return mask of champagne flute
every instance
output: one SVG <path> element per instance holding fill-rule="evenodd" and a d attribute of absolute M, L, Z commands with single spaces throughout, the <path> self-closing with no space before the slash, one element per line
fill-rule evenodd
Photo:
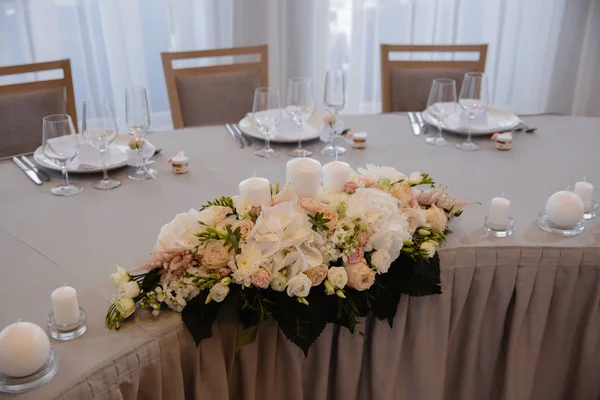
<path fill-rule="evenodd" d="M 347 151 L 344 147 L 334 145 L 337 134 L 335 126 L 338 122 L 338 113 L 344 108 L 345 102 L 345 79 L 343 71 L 339 70 L 332 71 L 327 71 L 325 81 L 324 98 L 324 102 L 334 117 L 335 121 L 332 134 L 329 136 L 328 145 L 321 150 L 321 155 L 335 156 L 343 154 Z"/>
<path fill-rule="evenodd" d="M 60 196 L 69 196 L 77 194 L 83 190 L 83 186 L 69 183 L 67 167 L 78 155 L 80 146 L 79 139 L 70 116 L 66 114 L 55 114 L 43 117 L 43 136 L 42 153 L 49 159 L 60 166 L 64 179 L 64 183 L 52 188 L 50 193 Z"/>
<path fill-rule="evenodd" d="M 476 151 L 481 147 L 471 141 L 473 119 L 486 111 L 489 101 L 489 97 L 487 77 L 484 73 L 474 72 L 470 72 L 465 74 L 459 97 L 459 104 L 469 119 L 468 134 L 467 141 L 456 145 L 458 148 L 467 151 Z"/>
<path fill-rule="evenodd" d="M 126 88 L 126 120 L 129 130 L 136 138 L 138 142 L 142 144 L 137 149 L 141 162 L 140 166 L 134 173 L 129 175 L 129 178 L 133 180 L 144 180 L 152 178 L 156 178 L 158 174 L 156 170 L 148 168 L 146 164 L 146 159 L 143 155 L 143 140 L 150 126 L 150 116 L 147 97 L 145 88 L 135 86 Z"/>
<path fill-rule="evenodd" d="M 252 113 L 254 120 L 265 139 L 265 144 L 264 148 L 257 151 L 254 154 L 261 157 L 268 158 L 278 157 L 281 153 L 274 150 L 270 147 L 270 139 L 276 126 L 282 118 L 281 104 L 278 89 L 270 87 L 260 87 L 255 90 L 253 109 Z"/>
<path fill-rule="evenodd" d="M 438 133 L 437 137 L 428 137 L 424 140 L 430 144 L 437 146 L 443 146 L 449 144 L 442 135 L 442 128 L 447 118 L 455 112 L 456 106 L 456 83 L 454 79 L 438 78 L 433 81 L 428 100 L 427 109 L 430 115 L 434 117 L 437 123 Z"/>
<path fill-rule="evenodd" d="M 286 111 L 297 125 L 298 135 L 298 143 L 297 148 L 287 153 L 291 156 L 296 157 L 303 157 L 312 155 L 312 152 L 302 147 L 302 138 L 303 126 L 310 117 L 314 110 L 314 100 L 312 88 L 312 82 L 310 78 L 290 78 L 288 84 L 288 88 L 286 100 Z"/>
<path fill-rule="evenodd" d="M 115 188 L 121 185 L 120 181 L 108 178 L 106 158 L 106 153 L 110 145 L 116 138 L 118 134 L 117 126 L 111 104 L 108 100 L 97 104 L 84 102 L 84 109 L 82 125 L 84 127 L 82 135 L 90 145 L 100 151 L 102 160 L 103 172 L 103 179 L 93 186 L 96 189 L 103 190 L 107 190 Z"/>

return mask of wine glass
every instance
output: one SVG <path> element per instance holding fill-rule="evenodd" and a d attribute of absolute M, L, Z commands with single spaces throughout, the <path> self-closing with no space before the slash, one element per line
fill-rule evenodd
<path fill-rule="evenodd" d="M 107 172 L 106 153 L 111 143 L 115 140 L 118 135 L 117 125 L 110 101 L 106 101 L 101 103 L 96 104 L 88 102 L 84 102 L 82 125 L 83 127 L 83 136 L 90 145 L 100 151 L 102 160 L 103 172 L 103 179 L 93 186 L 96 189 L 103 190 L 107 190 L 115 188 L 121 185 L 120 181 L 109 178 Z"/>
<path fill-rule="evenodd" d="M 322 155 L 335 156 L 343 154 L 347 151 L 344 147 L 334 145 L 335 140 L 338 133 L 336 130 L 336 125 L 338 122 L 338 113 L 344 108 L 345 102 L 345 79 L 343 71 L 339 70 L 335 70 L 333 71 L 327 71 L 325 81 L 324 98 L 324 102 L 334 117 L 333 130 L 332 134 L 329 136 L 328 145 L 322 149 L 321 153 Z"/>
<path fill-rule="evenodd" d="M 459 148 L 466 151 L 476 151 L 481 147 L 471 141 L 472 127 L 473 119 L 487 110 L 489 99 L 487 76 L 483 73 L 477 72 L 470 72 L 465 74 L 459 97 L 459 104 L 469 119 L 468 134 L 467 141 L 456 145 Z"/>
<path fill-rule="evenodd" d="M 434 137 L 428 137 L 424 140 L 431 145 L 442 146 L 449 144 L 442 135 L 442 127 L 444 124 L 446 119 L 455 112 L 456 106 L 456 83 L 454 79 L 438 78 L 433 81 L 428 100 L 427 107 L 428 113 L 437 121 L 438 135 Z"/>
<path fill-rule="evenodd" d="M 143 140 L 150 126 L 150 116 L 147 97 L 145 88 L 135 86 L 126 88 L 126 121 L 129 130 L 142 145 L 137 147 L 138 154 L 141 161 L 141 165 L 134 173 L 129 175 L 129 178 L 133 180 L 144 180 L 152 178 L 156 178 L 158 174 L 156 170 L 147 167 L 146 162 L 147 161 L 143 154 Z"/>
<path fill-rule="evenodd" d="M 296 149 L 289 152 L 289 156 L 300 157 L 310 156 L 312 152 L 302 147 L 302 138 L 303 126 L 313 113 L 314 109 L 314 100 L 312 88 L 312 83 L 310 78 L 290 78 L 288 84 L 288 88 L 286 100 L 286 111 L 297 125 L 298 135 L 298 145 Z"/>
<path fill-rule="evenodd" d="M 253 115 L 254 121 L 265 138 L 265 144 L 264 148 L 257 151 L 254 154 L 261 157 L 268 158 L 279 156 L 281 153 L 274 150 L 270 147 L 270 139 L 276 126 L 282 118 L 280 98 L 278 89 L 270 87 L 260 87 L 255 90 L 252 117 Z"/>
<path fill-rule="evenodd" d="M 69 196 L 77 194 L 83 190 L 83 186 L 69 183 L 67 167 L 78 155 L 80 146 L 79 139 L 70 116 L 66 114 L 55 114 L 43 117 L 43 136 L 42 153 L 49 159 L 60 166 L 64 177 L 64 183 L 56 186 L 51 189 L 52 194 L 60 196 Z"/>

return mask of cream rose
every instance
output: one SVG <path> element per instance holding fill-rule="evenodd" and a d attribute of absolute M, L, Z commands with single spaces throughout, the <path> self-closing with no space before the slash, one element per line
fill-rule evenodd
<path fill-rule="evenodd" d="M 375 280 L 375 271 L 371 270 L 368 265 L 362 262 L 358 262 L 360 263 L 348 264 L 345 267 L 348 277 L 348 286 L 360 291 L 364 291 L 372 286 Z"/>
<path fill-rule="evenodd" d="M 228 285 L 225 285 L 219 282 L 214 285 L 210 290 L 210 295 L 212 299 L 216 302 L 220 303 L 221 302 L 225 299 L 228 294 L 230 290 Z"/>
<path fill-rule="evenodd" d="M 198 213 L 198 219 L 207 225 L 215 227 L 218 223 L 226 219 L 228 215 L 233 213 L 233 211 L 230 207 L 218 206 L 211 206 Z"/>
<path fill-rule="evenodd" d="M 288 280 L 287 285 L 287 292 L 288 296 L 293 297 L 293 296 L 300 297 L 305 297 L 309 294 L 312 283 L 311 279 L 303 273 L 299 273 Z"/>
<path fill-rule="evenodd" d="M 433 229 L 441 233 L 445 231 L 447 223 L 447 218 L 444 210 L 439 208 L 435 205 L 431 205 L 431 207 L 425 212 L 426 216 L 427 224 Z"/>
<path fill-rule="evenodd" d="M 382 250 L 377 250 L 372 253 L 370 260 L 372 266 L 376 269 L 378 274 L 387 273 L 390 267 L 393 260 L 391 255 L 388 251 Z"/>
<path fill-rule="evenodd" d="M 130 298 L 121 298 L 114 303 L 118 312 L 120 313 L 122 318 L 126 318 L 133 314 L 136 308 L 136 303 Z"/>
<path fill-rule="evenodd" d="M 336 289 L 343 289 L 348 282 L 348 276 L 345 267 L 330 267 L 327 274 L 328 279 L 331 283 Z"/>
<path fill-rule="evenodd" d="M 328 220 L 330 221 L 325 224 L 327 227 L 329 231 L 333 231 L 335 228 L 338 222 L 338 213 L 336 209 L 328 207 L 324 207 L 319 210 L 319 212 L 323 213 L 323 218 L 326 219 L 330 219 Z"/>
<path fill-rule="evenodd" d="M 188 212 L 179 214 L 170 222 L 166 224 L 161 228 L 154 250 L 159 251 L 184 248 L 191 249 L 198 244 L 198 238 L 194 235 L 204 229 L 199 223 L 202 213 L 190 208 Z"/>
<path fill-rule="evenodd" d="M 326 278 L 328 273 L 328 269 L 326 265 L 322 265 L 310 268 L 306 271 L 306 274 L 311 281 L 312 282 L 312 286 L 317 286 L 321 284 L 325 279 Z"/>
<path fill-rule="evenodd" d="M 277 273 L 273 278 L 270 283 L 271 288 L 276 291 L 281 292 L 285 290 L 287 282 L 287 277 L 280 273 Z"/>
<path fill-rule="evenodd" d="M 122 283 L 119 289 L 119 296 L 122 298 L 134 298 L 138 296 L 140 292 L 140 288 L 137 282 L 133 281 Z"/>
<path fill-rule="evenodd" d="M 205 247 L 202 262 L 205 267 L 209 269 L 214 269 L 227 266 L 231 258 L 231 255 L 227 248 L 224 246 L 220 240 L 213 240 Z"/>
<path fill-rule="evenodd" d="M 130 274 L 123 268 L 122 267 L 117 265 L 117 272 L 114 273 L 110 275 L 111 282 L 113 286 L 115 289 L 119 289 L 123 283 L 130 282 L 131 278 Z"/>
<path fill-rule="evenodd" d="M 245 241 L 247 236 L 254 226 L 254 223 L 250 220 L 246 219 L 242 219 L 242 220 L 235 221 L 232 225 L 231 229 L 234 231 L 238 228 L 240 228 L 241 238 Z"/>
<path fill-rule="evenodd" d="M 259 267 L 258 271 L 254 273 L 251 277 L 251 281 L 254 286 L 265 289 L 269 287 L 272 277 L 271 272 L 267 269 L 263 267 Z"/>

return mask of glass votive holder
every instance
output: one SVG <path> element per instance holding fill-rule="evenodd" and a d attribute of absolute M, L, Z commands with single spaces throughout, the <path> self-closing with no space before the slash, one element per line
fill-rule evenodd
<path fill-rule="evenodd" d="M 557 226 L 550 221 L 544 211 L 541 211 L 538 216 L 538 226 L 543 230 L 552 233 L 558 234 L 564 236 L 575 236 L 580 234 L 584 231 L 585 227 L 585 219 L 583 218 L 579 221 L 572 227 L 566 228 L 568 227 Z"/>
<path fill-rule="evenodd" d="M 58 357 L 53 347 L 50 347 L 50 352 L 47 360 L 41 368 L 33 374 L 23 377 L 13 377 L 0 373 L 0 392 L 16 394 L 32 390 L 43 385 L 52 379 L 58 370 Z"/>
<path fill-rule="evenodd" d="M 487 233 L 493 236 L 501 238 L 507 237 L 512 235 L 515 223 L 515 221 L 512 217 L 508 216 L 508 224 L 504 225 L 494 224 L 489 222 L 488 216 L 486 216 L 484 222 L 484 228 Z"/>
<path fill-rule="evenodd" d="M 592 200 L 591 208 L 588 211 L 584 212 L 583 218 L 586 219 L 590 219 L 595 218 L 598 207 L 598 202 Z"/>
<path fill-rule="evenodd" d="M 72 340 L 84 334 L 87 329 L 87 312 L 83 308 L 79 307 L 80 315 L 79 320 L 75 323 L 68 325 L 60 325 L 56 323 L 54 316 L 54 311 L 49 313 L 47 319 L 47 325 L 50 336 L 56 340 L 63 341 L 67 341 Z"/>

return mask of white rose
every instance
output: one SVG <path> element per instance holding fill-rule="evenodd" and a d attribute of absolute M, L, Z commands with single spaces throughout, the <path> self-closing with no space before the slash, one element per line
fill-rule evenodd
<path fill-rule="evenodd" d="M 425 242 L 420 245 L 420 249 L 424 251 L 425 251 L 429 258 L 430 258 L 434 256 L 436 251 L 435 245 L 429 242 Z"/>
<path fill-rule="evenodd" d="M 117 272 L 114 273 L 110 275 L 111 280 L 112 284 L 115 289 L 119 289 L 123 283 L 128 282 L 132 279 L 129 273 L 123 268 L 117 265 Z"/>
<path fill-rule="evenodd" d="M 283 292 L 285 290 L 287 282 L 287 278 L 283 275 L 279 273 L 275 275 L 271 281 L 270 285 L 272 289 L 279 292 Z"/>
<path fill-rule="evenodd" d="M 210 226 L 216 226 L 216 224 L 226 219 L 228 214 L 234 213 L 230 207 L 218 206 L 210 206 L 203 210 L 198 213 L 198 220 Z"/>
<path fill-rule="evenodd" d="M 231 258 L 231 254 L 228 248 L 226 248 L 220 240 L 214 240 L 209 242 L 204 249 L 203 255 L 202 262 L 204 266 L 210 269 L 215 269 L 221 267 L 227 266 Z"/>
<path fill-rule="evenodd" d="M 337 289 L 342 289 L 347 285 L 348 279 L 347 273 L 344 267 L 331 267 L 328 271 L 328 276 L 327 274 L 328 279 L 333 285 Z"/>
<path fill-rule="evenodd" d="M 235 261 L 230 262 L 230 266 L 232 270 L 232 279 L 237 283 L 249 287 L 252 283 L 252 275 L 258 271 L 263 257 L 261 250 L 258 244 L 253 241 L 242 246 L 240 254 L 235 256 Z"/>
<path fill-rule="evenodd" d="M 198 238 L 194 235 L 204 229 L 199 223 L 202 212 L 191 209 L 186 213 L 178 214 L 172 221 L 166 224 L 161 228 L 154 250 L 158 251 L 183 248 L 191 249 L 198 244 Z"/>
<path fill-rule="evenodd" d="M 130 281 L 128 282 L 122 283 L 119 289 L 119 296 L 122 298 L 134 298 L 138 296 L 140 292 L 140 288 L 136 281 Z"/>
<path fill-rule="evenodd" d="M 228 294 L 230 290 L 228 285 L 224 285 L 220 282 L 216 284 L 210 289 L 210 295 L 212 299 L 213 300 L 220 303 L 221 302 L 225 299 Z"/>
<path fill-rule="evenodd" d="M 120 299 L 119 299 L 114 303 L 118 312 L 120 313 L 123 318 L 127 318 L 134 313 L 136 307 L 136 303 L 130 298 L 122 298 Z"/>
<path fill-rule="evenodd" d="M 293 297 L 293 296 L 300 297 L 305 297 L 309 295 L 310 289 L 312 285 L 311 279 L 303 273 L 299 273 L 288 280 L 287 285 L 287 292 L 288 296 Z"/>
<path fill-rule="evenodd" d="M 392 259 L 391 255 L 388 251 L 382 250 L 377 250 L 371 254 L 370 263 L 371 261 L 371 266 L 377 269 L 377 273 L 380 274 L 387 273 L 390 267 L 393 260 Z"/>
<path fill-rule="evenodd" d="M 408 184 L 415 185 L 417 185 L 421 183 L 423 179 L 423 178 L 420 172 L 414 172 L 409 175 Z"/>

